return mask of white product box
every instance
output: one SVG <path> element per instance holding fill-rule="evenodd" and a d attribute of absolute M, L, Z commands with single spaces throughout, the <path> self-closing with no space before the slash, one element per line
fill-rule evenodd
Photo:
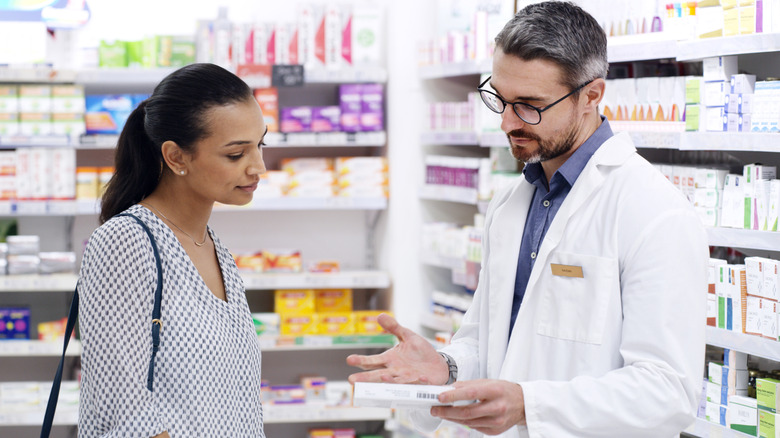
<path fill-rule="evenodd" d="M 697 207 L 701 207 L 716 208 L 720 205 L 719 201 L 721 196 L 722 191 L 717 189 L 701 188 L 694 188 L 694 196 L 693 205 Z"/>
<path fill-rule="evenodd" d="M 707 402 L 705 410 L 705 420 L 724 426 L 726 426 L 726 420 L 727 406 L 723 406 L 718 403 Z"/>
<path fill-rule="evenodd" d="M 384 43 L 383 35 L 382 16 L 382 11 L 378 8 L 366 6 L 357 6 L 352 10 L 351 44 L 352 60 L 353 64 L 378 65 L 381 61 L 382 47 Z"/>
<path fill-rule="evenodd" d="M 51 170 L 52 179 L 51 198 L 61 200 L 75 199 L 76 191 L 75 181 L 76 167 L 76 150 L 73 148 L 55 148 L 50 150 L 52 167 Z"/>
<path fill-rule="evenodd" d="M 750 132 L 751 128 L 751 115 L 749 114 L 727 113 L 724 118 L 726 123 L 726 127 L 723 131 L 732 132 Z"/>
<path fill-rule="evenodd" d="M 748 74 L 736 74 L 731 76 L 730 81 L 730 93 L 743 94 L 753 94 L 755 89 L 756 76 Z"/>
<path fill-rule="evenodd" d="M 78 139 L 78 137 L 86 132 L 86 128 L 83 114 L 71 113 L 53 113 L 51 123 L 51 133 L 55 135 L 63 135 L 68 136 L 73 139 Z"/>
<path fill-rule="evenodd" d="M 7 114 L 15 114 L 19 112 L 19 95 L 18 85 L 2 84 L 0 87 L 0 113 Z"/>
<path fill-rule="evenodd" d="M 706 82 L 704 87 L 705 93 L 703 103 L 706 107 L 717 107 L 724 106 L 727 102 L 727 96 L 729 92 L 729 83 L 726 81 L 716 81 L 714 82 Z"/>
<path fill-rule="evenodd" d="M 704 121 L 703 121 L 706 131 L 711 132 L 724 132 L 724 126 L 725 106 L 720 106 L 718 107 L 705 107 L 704 110 Z"/>
<path fill-rule="evenodd" d="M 757 399 L 739 395 L 732 395 L 728 397 L 728 427 L 735 430 L 757 437 L 758 423 L 758 416 Z"/>
<path fill-rule="evenodd" d="M 46 148 L 31 148 L 31 158 L 30 166 L 32 174 L 31 185 L 31 198 L 35 200 L 45 200 L 51 197 L 53 189 L 53 178 L 52 171 L 53 167 L 51 150 Z M 74 178 L 75 176 L 75 168 L 74 170 Z"/>
<path fill-rule="evenodd" d="M 728 401 L 727 394 L 725 400 L 723 397 L 722 390 L 722 386 L 718 384 L 711 382 L 707 382 L 706 393 L 706 398 L 707 402 L 715 403 L 723 405 L 727 405 Z"/>
<path fill-rule="evenodd" d="M 701 188 L 716 189 L 723 190 L 726 176 L 729 172 L 727 170 L 719 169 L 715 169 L 697 168 L 695 172 L 694 181 L 694 187 L 698 189 Z"/>
<path fill-rule="evenodd" d="M 753 104 L 754 94 L 732 94 L 734 93 L 726 95 L 726 112 L 729 113 L 752 114 L 753 110 Z"/>
<path fill-rule="evenodd" d="M 729 294 L 727 304 L 728 307 L 727 312 L 731 325 L 725 328 L 740 333 L 744 333 L 745 321 L 745 311 L 747 292 L 746 270 L 745 265 L 730 265 L 729 270 L 730 277 Z"/>
<path fill-rule="evenodd" d="M 25 200 L 31 199 L 32 195 L 32 187 L 31 152 L 30 148 L 18 148 L 16 151 L 16 194 L 18 199 Z"/>
<path fill-rule="evenodd" d="M 399 384 L 357 382 L 354 386 L 353 401 L 353 406 L 380 407 L 388 407 L 392 408 L 407 407 L 417 408 L 444 405 L 438 401 L 438 395 L 455 388 L 451 386 L 427 385 Z"/>
<path fill-rule="evenodd" d="M 768 339 L 778 340 L 778 316 L 777 312 L 778 306 L 777 302 L 762 297 L 761 304 L 761 336 Z"/>
<path fill-rule="evenodd" d="M 743 167 L 743 175 L 745 179 L 746 186 L 750 187 L 752 185 L 757 181 L 764 180 L 771 180 L 776 178 L 776 166 L 768 166 L 757 164 L 748 164 Z"/>
<path fill-rule="evenodd" d="M 780 180 L 772 179 L 774 180 L 770 180 L 767 220 L 767 227 L 768 231 L 778 231 L 778 219 L 780 219 Z"/>
<path fill-rule="evenodd" d="M 18 135 L 20 132 L 19 117 L 18 113 L 0 113 L 0 136 L 11 136 Z"/>
<path fill-rule="evenodd" d="M 83 85 L 54 85 L 51 89 L 51 113 L 68 113 L 83 114 L 85 111 L 85 95 Z"/>
<path fill-rule="evenodd" d="M 329 3 L 326 7 L 325 15 L 321 24 L 324 28 L 324 39 L 322 47 L 324 51 L 324 64 L 327 69 L 339 68 L 342 64 L 342 33 L 343 27 L 341 10 L 341 6 Z M 316 43 L 319 45 L 319 41 Z"/>
<path fill-rule="evenodd" d="M 764 277 L 764 270 L 766 267 L 766 259 L 761 257 L 745 257 L 744 262 L 746 267 L 747 287 L 747 294 L 752 296 L 763 297 L 763 291 L 765 278 Z"/>
<path fill-rule="evenodd" d="M 702 223 L 706 227 L 717 227 L 719 223 L 718 222 L 718 207 L 700 207 L 696 206 L 694 208 Z"/>
<path fill-rule="evenodd" d="M 762 311 L 761 308 L 763 298 L 754 296 L 748 296 L 746 302 L 746 310 L 745 333 L 760 336 L 762 332 L 762 324 L 763 322 L 761 316 Z"/>
<path fill-rule="evenodd" d="M 51 113 L 20 113 L 19 126 L 19 132 L 21 135 L 32 136 L 46 136 L 52 134 Z"/>
<path fill-rule="evenodd" d="M 310 4 L 299 4 L 297 7 L 297 18 L 299 63 L 308 67 L 313 67 L 317 66 L 317 59 L 315 53 L 315 42 L 317 27 L 316 15 L 315 7 Z"/>
<path fill-rule="evenodd" d="M 733 369 L 717 362 L 709 362 L 708 367 L 708 376 L 709 382 L 722 386 L 726 386 L 738 390 L 747 390 L 748 386 L 748 377 L 749 377 L 747 369 L 739 370 Z"/>
<path fill-rule="evenodd" d="M 762 297 L 776 301 L 780 300 L 780 291 L 777 284 L 780 282 L 780 277 L 778 274 L 778 270 L 780 266 L 780 261 L 769 259 L 765 259 L 763 265 L 764 266 L 763 273 L 763 280 Z"/>
<path fill-rule="evenodd" d="M 252 55 L 253 63 L 261 65 L 272 64 L 274 63 L 275 45 L 271 43 L 274 29 L 272 25 L 267 23 L 257 23 L 253 25 L 252 34 L 253 41 L 252 44 Z"/>
<path fill-rule="evenodd" d="M 732 75 L 738 74 L 738 67 L 737 56 L 718 56 L 720 57 L 704 58 L 703 61 L 703 76 L 705 81 L 729 81 Z"/>
<path fill-rule="evenodd" d="M 21 85 L 19 88 L 19 113 L 50 113 L 52 110 L 51 87 L 50 85 Z"/>
<path fill-rule="evenodd" d="M 275 63 L 280 64 L 287 65 L 291 64 L 290 59 L 290 42 L 295 29 L 286 23 L 276 23 L 274 28 L 275 36 L 275 47 L 274 51 L 275 55 Z"/>

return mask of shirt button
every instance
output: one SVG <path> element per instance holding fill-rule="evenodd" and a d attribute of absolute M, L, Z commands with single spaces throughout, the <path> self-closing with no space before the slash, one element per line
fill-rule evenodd
<path fill-rule="evenodd" d="M 531 258 L 534 259 L 536 258 L 536 253 L 534 252 L 531 253 Z"/>
<path fill-rule="evenodd" d="M 550 206 L 550 202 L 549 200 L 545 200 L 544 202 L 543 200 L 543 205 L 544 207 L 548 207 Z"/>

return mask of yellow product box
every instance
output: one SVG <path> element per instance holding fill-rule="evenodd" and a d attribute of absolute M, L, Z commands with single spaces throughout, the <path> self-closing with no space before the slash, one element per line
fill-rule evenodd
<path fill-rule="evenodd" d="M 723 36 L 734 36 L 739 34 L 739 8 L 733 8 L 726 10 L 724 6 L 723 18 L 724 16 L 724 29 Z"/>
<path fill-rule="evenodd" d="M 315 312 L 349 312 L 353 310 L 353 295 L 351 289 L 329 289 L 325 290 L 315 290 Z"/>
<path fill-rule="evenodd" d="M 751 5 L 749 6 L 744 6 L 740 7 L 739 12 L 739 34 L 752 34 L 756 33 L 756 5 Z"/>
<path fill-rule="evenodd" d="M 386 333 L 382 327 L 378 324 L 377 319 L 380 314 L 385 313 L 392 315 L 392 313 L 388 311 L 357 311 L 353 313 L 355 317 L 355 329 L 357 334 L 377 334 Z"/>
<path fill-rule="evenodd" d="M 99 192 L 99 167 L 77 167 L 76 172 L 76 198 L 80 200 L 94 200 L 98 198 Z"/>
<path fill-rule="evenodd" d="M 317 326 L 314 314 L 308 313 L 290 313 L 286 314 L 280 314 L 280 333 L 282 336 L 289 335 L 297 336 L 317 334 Z"/>
<path fill-rule="evenodd" d="M 302 261 L 301 252 L 298 250 L 263 250 L 261 253 L 263 258 L 264 268 L 265 272 L 302 272 Z"/>
<path fill-rule="evenodd" d="M 372 173 L 351 173 L 340 175 L 338 179 L 338 185 L 340 188 L 344 188 L 352 186 L 389 186 L 388 173 L 386 172 L 374 172 Z"/>
<path fill-rule="evenodd" d="M 288 158 L 281 160 L 281 170 L 293 174 L 311 171 L 333 171 L 333 159 L 329 158 Z"/>
<path fill-rule="evenodd" d="M 282 314 L 312 314 L 315 310 L 315 291 L 310 289 L 305 290 L 279 290 L 275 291 L 275 312 Z"/>
<path fill-rule="evenodd" d="M 349 335 L 355 333 L 354 314 L 351 312 L 330 312 L 326 313 L 318 313 L 314 315 L 317 322 L 317 333 L 321 335 Z"/>

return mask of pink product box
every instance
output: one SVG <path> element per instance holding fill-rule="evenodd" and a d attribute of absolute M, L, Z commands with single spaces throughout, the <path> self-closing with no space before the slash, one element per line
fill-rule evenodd
<path fill-rule="evenodd" d="M 478 188 L 478 169 L 471 169 L 437 166 L 427 166 L 426 171 L 426 184 L 448 185 L 461 187 Z"/>
<path fill-rule="evenodd" d="M 346 84 L 339 87 L 339 104 L 341 113 L 340 120 L 341 130 L 345 132 L 358 132 L 361 128 L 361 109 L 362 105 L 361 98 L 361 84 Z"/>
<path fill-rule="evenodd" d="M 323 107 L 315 107 L 312 109 L 311 130 L 313 132 L 332 132 L 341 130 L 341 124 L 340 120 L 341 116 L 341 110 L 339 106 L 327 106 Z"/>
<path fill-rule="evenodd" d="M 383 92 L 383 84 L 365 84 L 361 86 L 361 97 L 362 103 L 361 107 L 360 126 L 360 131 L 380 131 L 384 130 L 384 115 Z"/>
<path fill-rule="evenodd" d="M 310 132 L 312 123 L 312 107 L 303 106 L 301 107 L 290 107 L 281 109 L 280 126 L 281 133 Z"/>

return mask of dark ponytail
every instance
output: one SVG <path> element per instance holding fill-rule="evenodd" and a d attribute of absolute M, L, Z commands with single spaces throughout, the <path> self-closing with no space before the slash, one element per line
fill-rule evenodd
<path fill-rule="evenodd" d="M 119 137 L 115 157 L 115 171 L 107 186 L 102 198 L 100 224 L 142 200 L 156 189 L 164 168 L 160 146 L 166 141 L 172 141 L 185 151 L 193 152 L 193 144 L 209 135 L 205 113 L 215 107 L 253 100 L 252 90 L 241 79 L 219 66 L 201 63 L 188 65 L 171 73 L 159 83 L 150 97 L 139 105 L 130 115 Z"/>

